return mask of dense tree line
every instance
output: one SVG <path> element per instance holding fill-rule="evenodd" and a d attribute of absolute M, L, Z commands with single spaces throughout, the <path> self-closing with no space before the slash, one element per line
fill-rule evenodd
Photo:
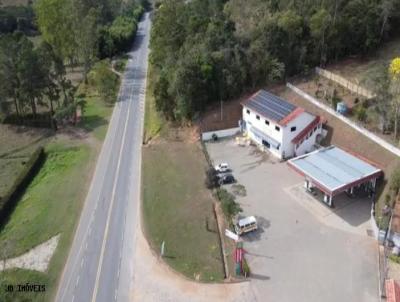
<path fill-rule="evenodd" d="M 132 42 L 137 30 L 137 24 L 140 18 L 144 11 L 144 7 L 141 5 L 132 5 L 128 8 L 125 8 L 122 14 L 116 18 L 114 20 L 111 24 L 102 27 L 100 31 L 99 52 L 99 56 L 102 58 L 106 57 L 110 57 L 126 50 L 131 46 Z"/>
<path fill-rule="evenodd" d="M 73 115 L 78 104 L 74 94 L 75 90 L 70 81 L 66 79 L 66 74 L 65 67 L 61 58 L 57 56 L 50 44 L 44 42 L 40 47 L 35 48 L 32 42 L 22 33 L 17 32 L 12 34 L 7 34 L 0 38 L 0 107 L 2 112 L 19 122 L 23 123 L 25 119 L 36 119 L 40 114 L 38 107 L 48 108 L 50 115 L 49 122 L 53 121 L 52 117 L 56 114 L 61 115 L 61 108 L 65 114 L 59 118 L 68 117 L 65 110 L 68 109 Z"/>
<path fill-rule="evenodd" d="M 36 0 L 33 5 L 38 27 L 42 35 L 43 43 L 36 47 L 27 37 L 24 32 L 11 26 L 0 35 L 0 113 L 7 122 L 41 126 L 48 125 L 50 120 L 55 127 L 55 121 L 71 120 L 75 121 L 77 106 L 82 106 L 84 102 L 82 95 L 76 95 L 76 89 L 67 78 L 66 65 L 73 67 L 77 65 L 83 66 L 83 74 L 86 81 L 94 63 L 106 57 L 110 57 L 125 50 L 132 42 L 137 29 L 137 23 L 143 12 L 143 5 L 137 1 L 107 0 Z M 98 86 L 100 95 L 108 102 L 115 98 L 115 86 L 118 81 L 117 77 L 110 69 L 110 64 L 103 63 L 97 65 L 92 80 Z M 1 9 L 0 11 L 0 30 L 1 26 Z M 28 11 L 33 12 L 29 6 Z"/>
<path fill-rule="evenodd" d="M 102 58 L 113 55 L 123 50 L 132 39 L 136 31 L 136 24 L 143 11 L 141 4 L 137 1 L 107 0 L 37 0 L 34 5 L 39 29 L 43 36 L 44 40 L 53 46 L 56 53 L 69 63 L 73 65 L 78 64 L 83 64 L 85 78 L 91 66 L 98 57 Z"/>
<path fill-rule="evenodd" d="M 323 1 L 309 0 L 305 1 L 291 0 L 190 0 L 162 0 L 157 3 L 151 41 L 151 61 L 159 74 L 154 90 L 157 108 L 171 119 L 189 119 L 212 102 L 229 99 L 243 92 L 279 79 L 308 71 L 316 65 L 322 65 L 347 55 L 363 55 L 374 51 L 380 43 L 389 37 L 399 23 L 400 4 L 395 0 L 345 0 Z"/>
<path fill-rule="evenodd" d="M 29 5 L 30 6 L 12 6 L 0 8 L 0 34 L 11 33 L 15 31 L 21 31 L 27 34 L 31 34 L 36 33 L 37 28 L 35 24 L 33 8 Z"/>

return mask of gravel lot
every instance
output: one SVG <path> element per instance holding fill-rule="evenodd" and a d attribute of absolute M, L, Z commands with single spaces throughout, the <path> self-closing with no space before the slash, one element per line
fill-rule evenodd
<path fill-rule="evenodd" d="M 300 302 L 373 301 L 379 301 L 377 266 L 377 242 L 367 235 L 371 232 L 369 219 L 370 201 L 363 199 L 349 199 L 341 196 L 336 202 L 336 208 L 333 210 L 326 207 L 302 189 L 303 179 L 284 163 L 277 162 L 272 155 L 258 152 L 255 147 L 240 147 L 235 145 L 234 140 L 224 140 L 217 143 L 207 143 L 207 149 L 215 164 L 223 161 L 229 163 L 238 182 L 246 187 L 247 195 L 238 199 L 244 211 L 243 215 L 253 215 L 257 217 L 260 227 L 258 231 L 245 236 L 245 248 L 252 273 L 251 290 L 257 301 L 296 301 Z"/>

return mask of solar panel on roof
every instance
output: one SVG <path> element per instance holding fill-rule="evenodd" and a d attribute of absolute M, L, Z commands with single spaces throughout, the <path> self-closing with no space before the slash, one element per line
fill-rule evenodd
<path fill-rule="evenodd" d="M 257 94 L 248 100 L 246 106 L 252 109 L 266 117 L 276 121 L 280 121 L 294 111 L 297 107 L 290 103 L 264 90 L 260 90 Z"/>

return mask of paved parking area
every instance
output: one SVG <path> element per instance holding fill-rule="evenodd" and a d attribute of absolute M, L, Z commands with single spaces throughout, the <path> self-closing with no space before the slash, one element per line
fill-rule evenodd
<path fill-rule="evenodd" d="M 267 153 L 261 153 L 254 147 L 238 147 L 233 140 L 223 140 L 219 142 L 206 144 L 209 154 L 214 163 L 225 162 L 229 163 L 238 182 L 246 187 L 247 195 L 237 199 L 244 211 L 243 215 L 253 215 L 257 217 L 260 227 L 258 231 L 244 236 L 247 258 L 252 272 L 251 285 L 252 296 L 258 301 L 335 302 L 339 301 L 360 302 L 379 301 L 378 286 L 377 242 L 369 236 L 370 201 L 363 199 L 349 199 L 344 196 L 338 198 L 335 210 L 326 207 L 302 189 L 303 179 L 285 163 L 280 163 Z"/>

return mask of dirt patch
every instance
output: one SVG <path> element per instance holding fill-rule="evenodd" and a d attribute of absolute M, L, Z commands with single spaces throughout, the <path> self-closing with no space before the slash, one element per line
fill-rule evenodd
<path fill-rule="evenodd" d="M 51 258 L 55 251 L 57 247 L 60 237 L 60 235 L 56 235 L 49 240 L 35 247 L 26 253 L 20 256 L 13 258 L 8 259 L 0 262 L 0 271 L 16 268 L 34 270 L 42 272 L 46 272 L 48 268 Z"/>
<path fill-rule="evenodd" d="M 137 240 L 135 258 L 135 268 L 134 285 L 131 292 L 131 301 L 175 301 L 173 302 L 193 301 L 197 302 L 202 301 L 254 301 L 250 288 L 250 283 L 246 282 L 231 284 L 207 284 L 194 282 L 182 277 L 182 276 L 174 271 L 159 258 L 151 249 L 143 234 L 139 230 Z"/>

